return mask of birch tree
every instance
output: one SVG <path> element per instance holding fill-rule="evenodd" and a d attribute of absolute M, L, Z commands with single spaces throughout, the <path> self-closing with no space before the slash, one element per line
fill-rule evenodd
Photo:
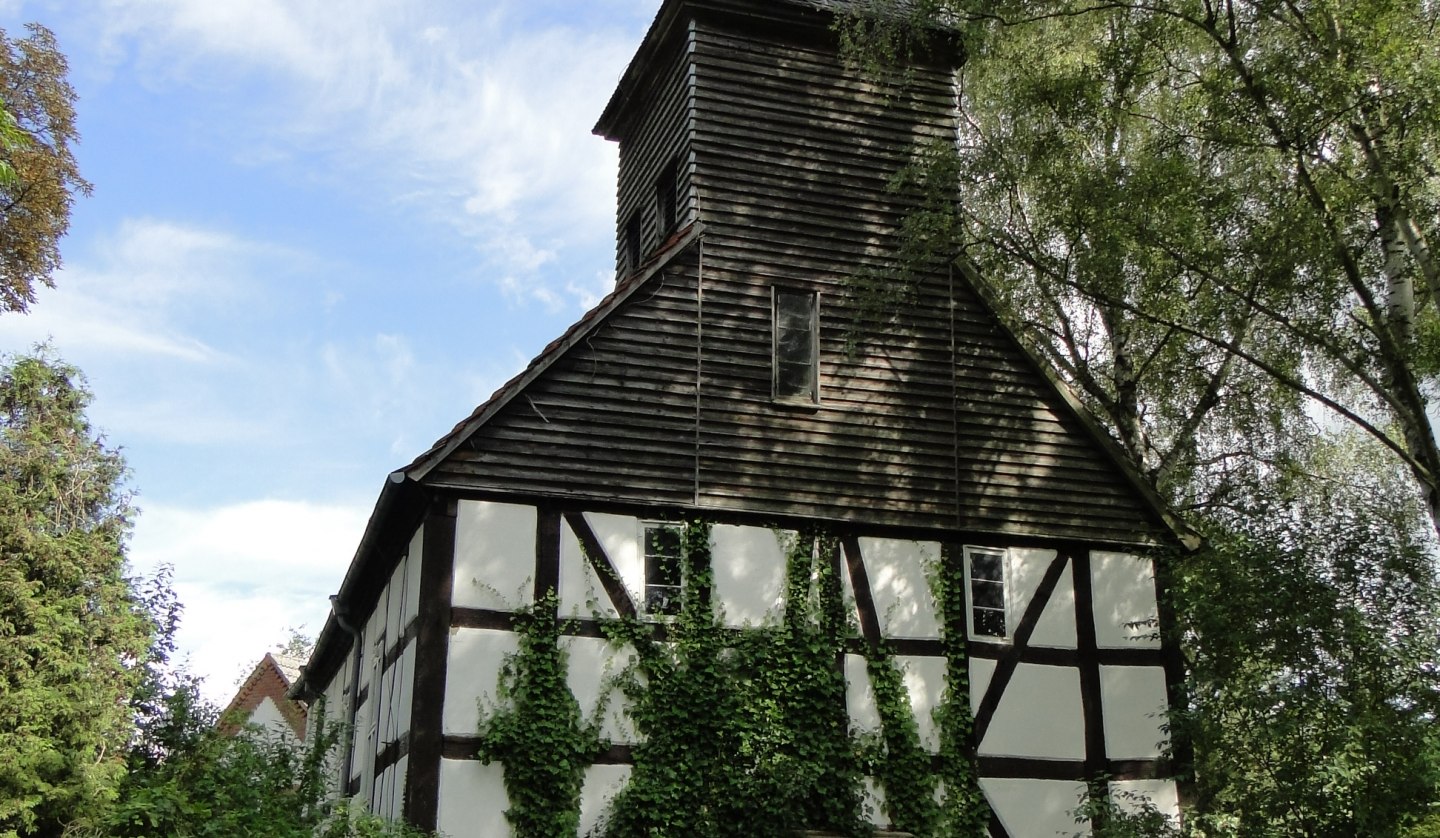
<path fill-rule="evenodd" d="M 1190 827 L 1214 835 L 1396 835 L 1440 793 L 1440 742 L 1437 737 L 1435 539 L 1440 522 L 1440 454 L 1429 409 L 1440 368 L 1440 297 L 1435 257 L 1440 119 L 1440 6 L 1428 0 L 882 0 L 876 15 L 850 20 L 841 31 L 857 57 L 878 66 L 907 55 L 937 26 L 958 32 L 967 54 L 958 72 L 960 132 L 956 142 L 924 149 L 894 186 L 916 193 L 918 207 L 901 236 L 915 265 L 940 253 L 957 263 L 1108 426 L 1134 464 L 1209 539 L 1205 549 L 1169 564 L 1191 694 L 1176 708 L 1172 730 L 1194 744 L 1198 796 Z M 1371 443 L 1342 457 L 1357 432 Z"/>
<path fill-rule="evenodd" d="M 1236 457 L 1269 457 L 1294 425 L 1343 419 L 1388 449 L 1424 492 L 1432 520 L 1440 521 L 1440 451 L 1427 407 L 1440 366 L 1440 263 L 1431 248 L 1437 221 L 1437 140 L 1440 136 L 1440 10 L 1427 0 L 1161 0 L 1154 2 L 920 0 L 905 7 L 920 20 L 959 28 L 968 53 L 959 75 L 961 131 L 957 147 L 934 148 L 906 185 L 948 191 L 942 221 L 924 220 L 930 246 L 957 253 L 1025 329 L 1025 336 L 1089 401 L 1138 465 L 1179 504 L 1212 502 Z M 904 47 L 905 30 L 891 17 L 852 26 L 852 42 Z"/>

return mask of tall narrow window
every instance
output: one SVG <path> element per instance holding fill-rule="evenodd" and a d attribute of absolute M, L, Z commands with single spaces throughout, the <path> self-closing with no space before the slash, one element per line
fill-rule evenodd
<path fill-rule="evenodd" d="M 638 210 L 632 213 L 625 226 L 623 234 L 624 253 L 627 264 L 624 271 L 626 275 L 632 274 L 637 271 L 641 264 L 642 246 L 642 221 L 640 212 Z"/>
<path fill-rule="evenodd" d="M 683 563 L 681 531 L 677 525 L 664 523 L 644 523 L 643 528 L 645 575 L 644 612 L 651 615 L 672 615 L 679 614 L 683 581 Z"/>
<path fill-rule="evenodd" d="M 777 400 L 813 404 L 819 401 L 818 379 L 818 293 L 773 288 L 773 395 Z"/>
<path fill-rule="evenodd" d="M 1006 604 L 1005 553 L 1001 551 L 966 548 L 967 578 L 970 597 L 970 629 L 972 636 L 1002 639 L 1008 637 L 1007 613 Z"/>
<path fill-rule="evenodd" d="M 669 236 L 678 224 L 678 171 L 679 161 L 676 157 L 662 171 L 656 182 L 656 203 L 660 236 L 662 240 Z"/>

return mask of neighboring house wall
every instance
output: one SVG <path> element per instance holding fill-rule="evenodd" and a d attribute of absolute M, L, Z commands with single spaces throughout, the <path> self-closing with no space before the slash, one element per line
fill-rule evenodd
<path fill-rule="evenodd" d="M 306 737 L 307 707 L 303 704 L 286 696 L 298 672 L 300 661 L 277 654 L 267 653 L 241 684 L 232 700 L 220 716 L 220 729 L 227 733 L 234 733 L 247 726 L 253 726 L 265 734 L 281 737 L 297 745 Z"/>

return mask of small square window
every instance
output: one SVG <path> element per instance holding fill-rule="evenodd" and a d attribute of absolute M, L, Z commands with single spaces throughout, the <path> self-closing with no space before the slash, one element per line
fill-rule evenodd
<path fill-rule="evenodd" d="M 773 395 L 777 400 L 813 404 L 819 402 L 818 379 L 818 293 L 774 288 L 773 293 Z"/>
<path fill-rule="evenodd" d="M 1008 628 L 1006 578 L 1006 553 L 1002 551 L 973 548 L 966 548 L 966 580 L 969 597 L 970 633 L 972 637 L 1002 639 L 1009 638 Z"/>
<path fill-rule="evenodd" d="M 674 615 L 679 613 L 684 575 L 681 530 L 678 525 L 665 523 L 644 523 L 643 528 L 644 562 L 645 568 L 644 613 L 652 615 Z"/>

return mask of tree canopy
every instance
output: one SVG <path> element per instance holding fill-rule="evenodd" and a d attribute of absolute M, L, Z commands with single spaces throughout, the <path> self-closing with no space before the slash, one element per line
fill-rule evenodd
<path fill-rule="evenodd" d="M 124 463 L 91 428 L 84 414 L 91 398 L 76 370 L 43 354 L 11 359 L 0 367 L 0 731 L 0 836 L 57 834 L 62 827 L 111 799 L 124 770 L 125 753 L 133 726 L 129 704 L 139 678 L 136 664 L 147 656 L 153 623 L 124 574 L 124 541 L 129 531 L 131 510 L 123 483 Z"/>
<path fill-rule="evenodd" d="M 937 255 L 953 260 L 1102 420 L 1136 468 L 1209 540 L 1206 548 L 1168 563 L 1191 693 L 1171 723 L 1195 747 L 1196 823 L 1215 835 L 1393 835 L 1425 812 L 1436 788 L 1436 528 L 1440 521 L 1440 458 L 1430 406 L 1440 374 L 1440 270 L 1430 246 L 1440 222 L 1440 5 L 1423 0 L 878 0 L 873 14 L 841 22 L 852 55 L 879 69 L 903 61 L 936 26 L 959 33 L 966 57 L 957 72 L 959 129 L 955 142 L 924 147 L 893 185 L 919 198 L 904 231 L 907 259 L 889 279 L 900 284 Z"/>
<path fill-rule="evenodd" d="M 67 230 L 75 193 L 88 194 L 91 186 L 81 175 L 71 147 L 79 139 L 74 108 L 75 93 L 67 79 L 68 65 L 51 31 L 37 24 L 28 25 L 29 36 L 15 40 L 0 29 L 0 312 L 24 312 L 35 299 L 36 285 L 53 286 L 53 274 L 60 265 L 59 241 Z"/>

